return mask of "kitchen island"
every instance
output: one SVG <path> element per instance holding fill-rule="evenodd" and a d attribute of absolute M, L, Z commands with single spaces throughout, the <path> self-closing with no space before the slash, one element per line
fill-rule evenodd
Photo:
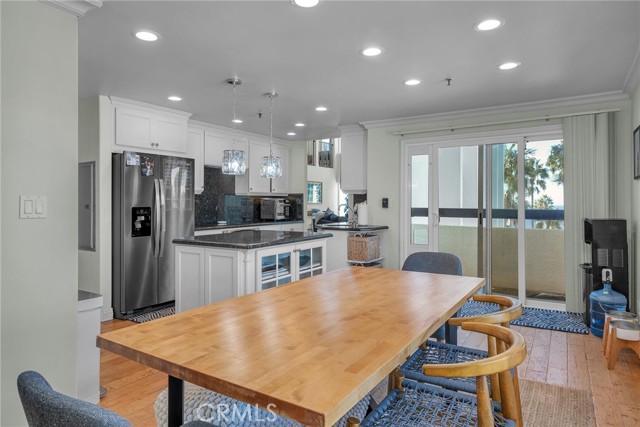
<path fill-rule="evenodd" d="M 260 230 L 244 230 L 226 233 L 174 239 L 175 255 L 176 311 L 180 312 L 226 299 L 272 288 L 298 280 L 322 274 L 326 271 L 326 242 L 333 234 L 320 232 L 303 232 Z"/>

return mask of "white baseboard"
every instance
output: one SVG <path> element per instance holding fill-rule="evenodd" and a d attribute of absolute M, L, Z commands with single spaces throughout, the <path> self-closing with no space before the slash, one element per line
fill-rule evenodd
<path fill-rule="evenodd" d="M 113 311 L 112 307 L 103 307 L 101 310 L 101 322 L 110 321 L 108 320 L 113 320 Z"/>
<path fill-rule="evenodd" d="M 542 300 L 531 299 L 527 299 L 524 305 L 527 307 L 536 308 L 548 309 L 560 311 L 566 311 L 566 304 L 558 302 Z"/>

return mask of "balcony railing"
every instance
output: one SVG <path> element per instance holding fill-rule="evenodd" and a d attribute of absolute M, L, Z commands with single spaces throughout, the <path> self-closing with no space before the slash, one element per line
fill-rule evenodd
<path fill-rule="evenodd" d="M 564 210 L 526 209 L 525 216 L 526 220 L 541 221 L 547 220 L 559 222 L 557 229 L 542 229 L 529 227 L 525 227 L 525 254 L 526 288 L 528 296 L 545 295 L 554 299 L 564 299 L 565 289 L 564 272 L 565 268 L 564 255 Z M 518 229 L 512 226 L 499 226 L 494 223 L 491 229 L 491 242 L 492 246 L 491 269 L 492 273 L 491 282 L 493 288 L 502 291 L 508 290 L 510 294 L 517 294 L 518 266 Z M 478 257 L 477 250 L 478 229 L 474 226 L 445 224 L 441 223 L 439 227 L 439 250 L 454 253 L 460 257 L 463 265 L 463 274 L 474 276 L 478 274 Z M 440 218 L 478 218 L 478 209 L 439 209 Z M 494 220 L 506 219 L 510 220 L 517 219 L 517 209 L 492 209 L 492 216 Z M 426 236 L 428 224 L 412 224 L 414 235 Z M 412 217 L 428 217 L 428 208 L 412 208 Z M 486 230 L 483 230 L 483 237 L 486 242 Z M 486 260 L 486 253 L 481 257 Z"/>

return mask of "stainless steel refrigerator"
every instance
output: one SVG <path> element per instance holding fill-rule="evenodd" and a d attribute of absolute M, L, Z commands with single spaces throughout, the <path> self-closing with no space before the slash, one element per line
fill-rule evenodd
<path fill-rule="evenodd" d="M 178 237 L 188 237 L 194 235 L 194 160 L 143 153 L 124 152 L 112 155 L 113 210 L 112 257 L 113 308 L 116 318 L 126 318 L 147 308 L 171 302 L 175 299 L 174 254 L 172 240 Z"/>

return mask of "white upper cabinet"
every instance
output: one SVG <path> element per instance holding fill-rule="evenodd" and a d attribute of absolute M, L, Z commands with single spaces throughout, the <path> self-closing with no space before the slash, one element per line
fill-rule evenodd
<path fill-rule="evenodd" d="M 284 194 L 289 194 L 289 174 L 290 170 L 289 163 L 289 147 L 287 146 L 277 144 L 273 144 L 273 155 L 281 158 L 282 170 L 282 176 L 271 180 L 271 193 Z"/>
<path fill-rule="evenodd" d="M 208 129 L 205 132 L 205 153 L 204 164 L 210 166 L 221 167 L 222 165 L 223 154 L 224 150 L 230 150 L 234 147 L 232 133 L 218 130 Z M 245 151 L 247 154 L 249 147 L 249 140 L 246 136 L 236 135 L 235 140 L 235 149 Z"/>
<path fill-rule="evenodd" d="M 341 191 L 348 193 L 365 193 L 367 190 L 367 140 L 366 131 L 358 125 L 341 127 L 341 141 L 340 182 Z"/>
<path fill-rule="evenodd" d="M 195 127 L 189 127 L 187 133 L 187 149 L 186 156 L 194 159 L 194 190 L 195 194 L 201 194 L 204 189 L 204 137 L 205 133 L 204 129 Z"/>
<path fill-rule="evenodd" d="M 114 109 L 115 128 L 114 151 L 129 150 L 143 150 L 149 152 L 168 152 L 187 153 L 187 121 L 192 114 L 119 98 L 111 97 L 111 101 Z"/>
<path fill-rule="evenodd" d="M 249 158 L 247 171 L 245 175 L 236 176 L 236 194 L 259 194 L 266 195 L 273 194 L 284 195 L 289 193 L 289 145 L 273 143 L 273 155 L 281 157 L 283 173 L 280 178 L 273 179 L 265 178 L 260 175 L 261 162 L 261 158 L 270 154 L 269 140 L 258 138 L 252 138 L 249 143 L 249 149 L 248 154 Z"/>

